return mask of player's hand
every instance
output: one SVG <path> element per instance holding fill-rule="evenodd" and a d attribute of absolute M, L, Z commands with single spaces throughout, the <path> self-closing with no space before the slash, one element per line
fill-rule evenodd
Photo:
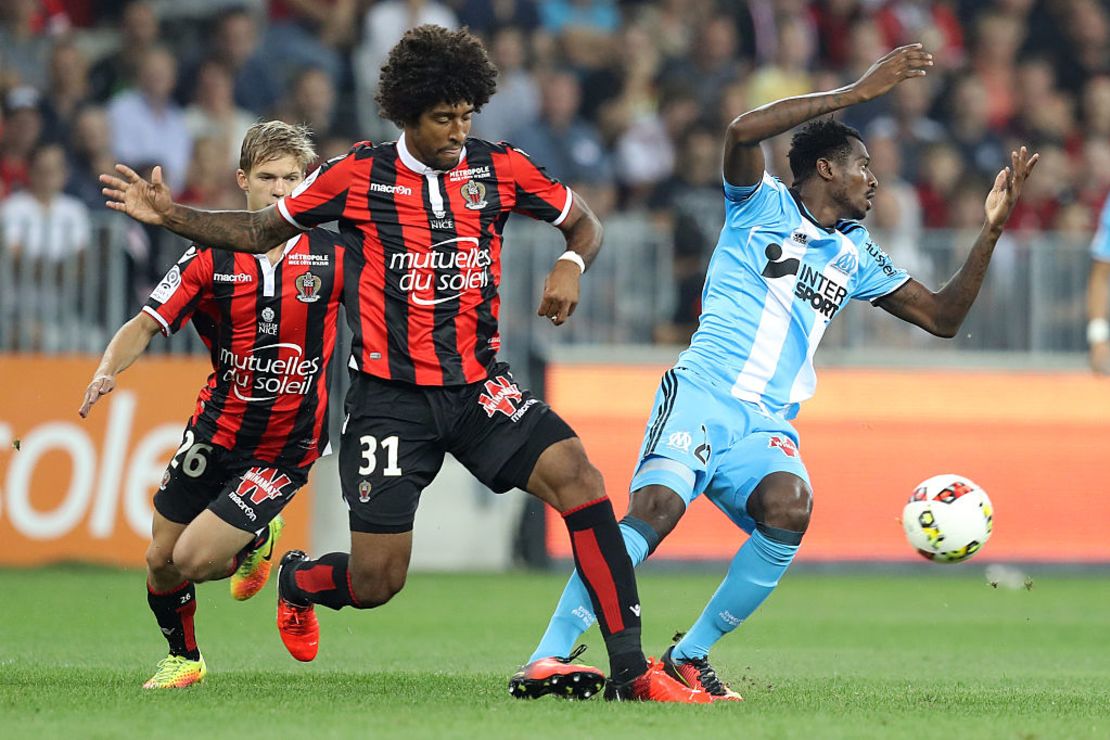
<path fill-rule="evenodd" d="M 927 68 L 933 66 L 933 55 L 925 51 L 922 44 L 916 43 L 897 48 L 876 61 L 851 87 L 861 98 L 861 102 L 873 99 L 883 95 L 899 83 L 907 79 L 925 76 Z"/>
<path fill-rule="evenodd" d="M 1005 168 L 999 172 L 986 199 L 985 210 L 988 225 L 999 230 L 1004 226 L 1020 196 L 1023 185 L 1039 159 L 1039 154 L 1035 153 L 1030 155 L 1026 147 L 1022 146 L 1019 151 L 1011 151 L 1011 166 Z"/>
<path fill-rule="evenodd" d="M 113 391 L 115 381 L 114 376 L 108 375 L 98 375 L 91 381 L 86 390 L 82 404 L 78 411 L 79 415 L 83 418 L 86 418 L 91 407 L 98 401 L 100 397 Z"/>
<path fill-rule="evenodd" d="M 1096 374 L 1103 375 L 1110 375 L 1110 341 L 1091 344 L 1089 357 L 1091 368 Z"/>
<path fill-rule="evenodd" d="M 545 279 L 544 289 L 537 315 L 548 318 L 557 326 L 562 325 L 573 313 L 577 305 L 579 298 L 581 272 L 575 263 L 565 260 L 559 260 Z"/>
<path fill-rule="evenodd" d="M 153 167 L 150 182 L 146 181 L 130 168 L 122 164 L 116 164 L 115 169 L 120 175 L 101 174 L 99 180 L 103 186 L 102 193 L 108 200 L 106 204 L 108 208 L 122 212 L 143 223 L 159 226 L 164 224 L 165 218 L 171 211 L 174 205 L 169 188 L 163 181 L 161 166 Z"/>

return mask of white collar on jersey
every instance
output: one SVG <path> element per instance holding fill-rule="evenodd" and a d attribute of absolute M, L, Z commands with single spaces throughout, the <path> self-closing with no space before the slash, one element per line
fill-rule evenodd
<path fill-rule="evenodd" d="M 419 160 L 410 152 L 406 144 L 403 131 L 397 141 L 397 146 L 398 154 L 403 164 L 409 169 L 418 174 L 426 176 L 437 176 L 443 173 L 445 170 L 437 170 L 430 167 Z M 459 163 L 466 159 L 467 154 L 465 144 L 460 152 Z"/>

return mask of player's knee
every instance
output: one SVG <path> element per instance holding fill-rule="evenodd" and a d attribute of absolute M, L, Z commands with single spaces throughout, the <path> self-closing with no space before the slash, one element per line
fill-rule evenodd
<path fill-rule="evenodd" d="M 172 556 L 172 549 L 161 546 L 153 541 L 148 547 L 145 554 L 147 567 L 150 573 L 155 579 L 160 580 L 170 576 L 176 573 L 176 569 Z"/>
<path fill-rule="evenodd" d="M 378 607 L 388 602 L 403 589 L 406 581 L 407 569 L 401 568 L 386 568 L 379 572 L 360 571 L 352 569 L 350 574 L 352 595 L 356 601 L 356 607 L 366 609 Z"/>
<path fill-rule="evenodd" d="M 628 511 L 628 515 L 648 524 L 660 539 L 669 534 L 675 527 L 685 511 L 685 504 L 682 498 L 668 487 L 660 485 L 648 485 L 633 492 Z"/>
<path fill-rule="evenodd" d="M 809 525 L 812 508 L 812 493 L 807 483 L 796 475 L 781 472 L 771 474 L 760 483 L 749 502 L 749 513 L 756 522 L 764 526 L 795 533 L 804 533 Z"/>
<path fill-rule="evenodd" d="M 553 486 L 557 508 L 562 512 L 601 498 L 605 495 L 604 480 L 600 472 L 584 454 L 568 457 L 568 463 L 561 471 Z"/>
<path fill-rule="evenodd" d="M 218 562 L 218 558 L 203 549 L 175 547 L 173 558 L 174 565 L 183 577 L 195 583 L 203 582 L 226 574 L 218 571 L 225 571 L 229 561 Z"/>

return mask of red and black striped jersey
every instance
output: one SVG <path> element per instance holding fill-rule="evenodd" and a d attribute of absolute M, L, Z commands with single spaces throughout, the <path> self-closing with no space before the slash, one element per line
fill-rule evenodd
<path fill-rule="evenodd" d="M 346 156 L 330 160 L 310 175 L 297 189 L 277 203 L 282 216 L 301 229 L 336 220 L 348 239 L 345 307 L 353 336 L 351 366 L 373 376 L 427 386 L 459 385 L 486 379 L 500 344 L 498 329 L 501 233 L 511 211 L 559 225 L 571 210 L 573 193 L 510 144 L 468 138 L 457 166 L 447 171 L 433 170 L 416 159 L 406 147 L 403 135 L 398 141 L 374 145 L 364 141 L 354 146 Z"/>
<path fill-rule="evenodd" d="M 272 266 L 266 254 L 247 254 L 191 246 L 154 289 L 143 310 L 158 321 L 164 334 L 176 332 L 190 319 L 210 352 L 213 371 L 199 394 L 192 421 L 214 443 L 256 459 L 302 467 L 324 454 L 328 444 L 327 416 L 330 363 L 336 341 L 338 312 L 344 286 L 345 252 L 341 235 L 317 228 L 289 240 L 278 262 Z"/>

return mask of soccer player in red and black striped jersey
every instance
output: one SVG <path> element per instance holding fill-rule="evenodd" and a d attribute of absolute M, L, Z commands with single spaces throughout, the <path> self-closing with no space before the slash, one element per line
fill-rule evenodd
<path fill-rule="evenodd" d="M 497 361 L 501 234 L 508 216 L 515 211 L 550 223 L 562 231 L 568 248 L 548 274 L 538 313 L 561 326 L 577 306 L 580 278 L 601 246 L 602 227 L 585 202 L 512 145 L 468 138 L 472 117 L 495 91 L 497 73 L 480 42 L 467 32 L 423 25 L 408 32 L 392 50 L 382 69 L 377 100 L 383 115 L 404 130 L 397 142 L 356 144 L 347 155 L 329 161 L 276 206 L 256 213 L 200 211 L 174 204 L 157 168 L 149 183 L 124 166 L 101 178 L 112 208 L 193 239 L 226 249 L 255 251 L 321 223 L 338 220 L 341 231 L 361 244 L 347 250 L 346 313 L 355 338 L 350 364 L 357 372 L 349 393 L 339 463 L 352 534 L 352 553 L 330 553 L 313 560 L 296 551 L 284 555 L 279 580 L 279 627 L 287 647 L 298 659 L 311 660 L 316 654 L 318 629 L 312 606 L 371 608 L 385 603 L 404 586 L 411 551 L 412 529 L 420 492 L 434 478 L 447 451 L 494 491 L 523 488 L 563 513 L 579 569 L 598 614 L 612 666 L 607 695 L 617 698 L 703 703 L 709 697 L 681 686 L 643 655 L 640 640 L 640 607 L 633 570 L 602 480 L 573 431 L 549 407 L 515 382 L 506 364 Z M 526 697 L 548 693 L 585 698 L 602 688 L 604 674 L 564 656 L 526 667 L 515 684 Z"/>
<path fill-rule="evenodd" d="M 195 582 L 231 577 L 231 594 L 240 601 L 254 595 L 267 582 L 274 545 L 282 527 L 280 512 L 306 480 L 311 464 L 328 450 L 328 387 L 345 268 L 343 236 L 321 229 L 311 229 L 258 254 L 238 253 L 192 245 L 153 291 L 143 310 L 116 333 L 89 385 L 79 412 L 84 418 L 98 398 L 114 389 L 116 376 L 140 356 L 156 333 L 175 333 L 190 319 L 210 352 L 213 370 L 201 392 L 180 444 L 155 495 L 151 545 L 147 552 L 148 602 L 171 650 L 145 688 L 185 687 L 202 679 L 207 671 L 194 635 Z M 244 139 L 237 179 L 251 211 L 270 206 L 301 183 L 315 154 L 306 129 L 276 121 L 252 125 Z"/>

